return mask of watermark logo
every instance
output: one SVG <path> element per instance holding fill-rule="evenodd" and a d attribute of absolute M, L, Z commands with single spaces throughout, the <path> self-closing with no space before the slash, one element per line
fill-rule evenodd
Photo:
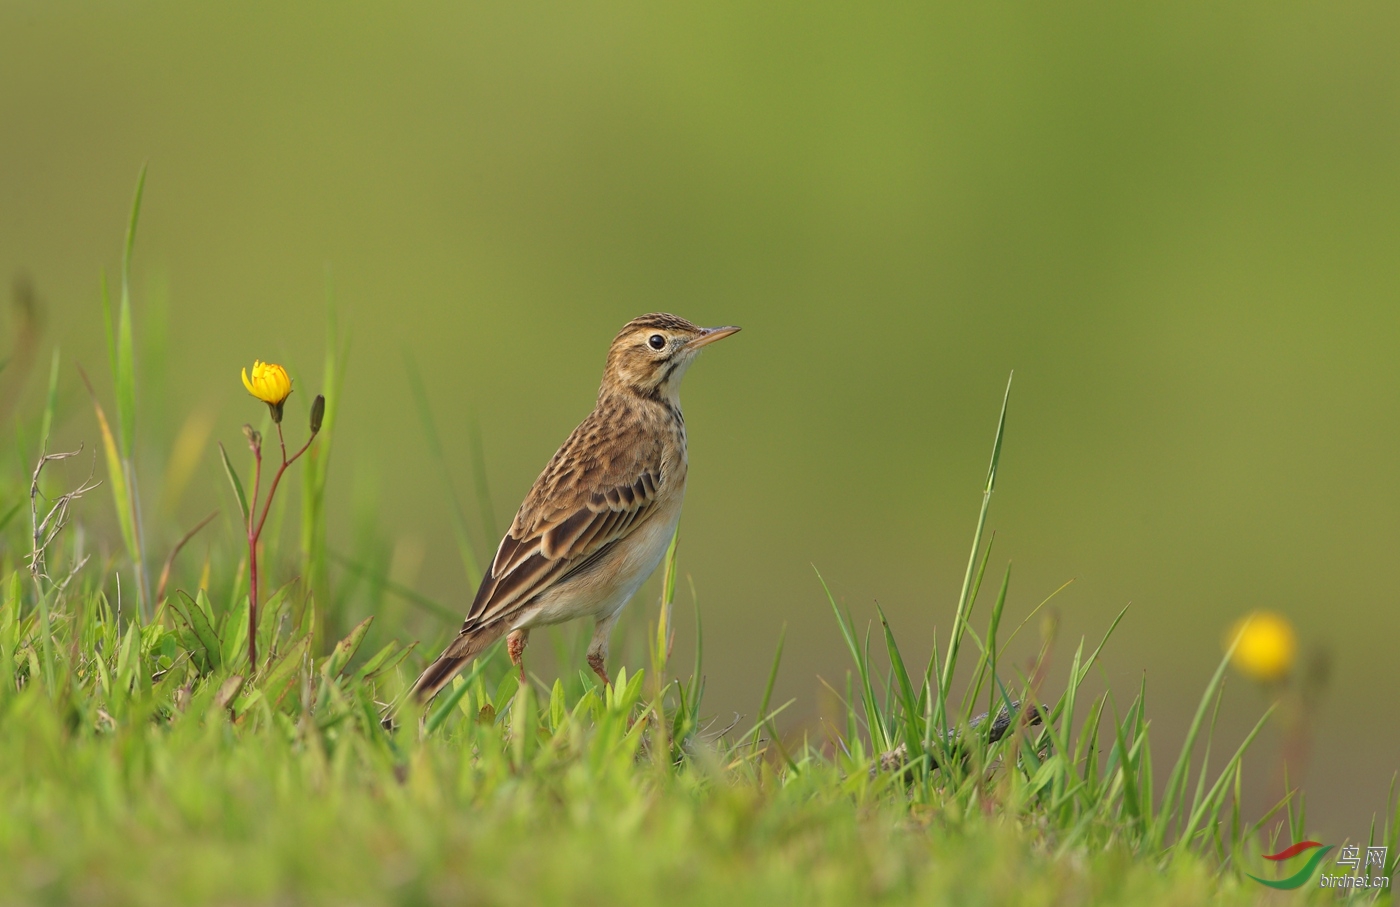
<path fill-rule="evenodd" d="M 1325 857 L 1332 850 L 1332 846 L 1324 846 L 1321 842 L 1307 840 L 1295 844 L 1277 853 L 1265 855 L 1265 859 L 1280 863 L 1300 854 L 1311 851 L 1311 855 L 1303 866 L 1293 874 L 1283 879 L 1272 880 L 1249 874 L 1252 879 L 1266 886 L 1277 889 L 1289 890 L 1299 888 L 1310 880 Z"/>
<path fill-rule="evenodd" d="M 1344 845 L 1340 850 L 1336 865 L 1349 867 L 1352 872 L 1335 874 L 1323 873 L 1318 882 L 1319 887 L 1354 889 L 1390 889 L 1390 879 L 1385 873 L 1388 847 L 1366 847 L 1363 865 L 1360 845 Z M 1263 855 L 1266 859 L 1280 864 L 1302 854 L 1309 854 L 1306 862 L 1292 874 L 1282 879 L 1267 879 L 1250 874 L 1250 878 L 1270 888 L 1289 890 L 1300 888 L 1311 880 L 1326 857 L 1335 848 L 1317 841 L 1307 840 L 1295 844 L 1275 854 Z M 1371 875 L 1373 865 L 1379 874 Z"/>

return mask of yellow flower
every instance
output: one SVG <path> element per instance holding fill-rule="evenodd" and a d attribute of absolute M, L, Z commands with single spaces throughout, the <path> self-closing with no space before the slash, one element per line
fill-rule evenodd
<path fill-rule="evenodd" d="M 291 379 L 283 367 L 277 364 L 255 360 L 251 378 L 245 368 L 242 372 L 243 384 L 250 394 L 268 404 L 275 422 L 280 423 L 283 404 L 292 391 Z"/>
<path fill-rule="evenodd" d="M 1227 648 L 1238 640 L 1232 656 L 1232 663 L 1241 673 L 1263 682 L 1273 682 L 1285 678 L 1291 670 L 1297 649 L 1296 637 L 1291 623 L 1281 615 L 1263 610 L 1253 612 L 1236 622 L 1228 633 L 1225 643 Z"/>

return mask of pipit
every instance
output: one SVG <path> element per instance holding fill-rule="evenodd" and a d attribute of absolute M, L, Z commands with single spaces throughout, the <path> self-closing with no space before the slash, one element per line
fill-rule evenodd
<path fill-rule="evenodd" d="M 671 314 L 648 314 L 627 323 L 611 344 L 595 408 L 564 442 L 532 486 L 500 545 L 455 641 L 421 675 L 412 689 L 420 703 L 429 700 L 484 648 L 506 633 L 508 654 L 524 680 L 523 655 L 530 629 L 589 616 L 596 622 L 586 661 L 605 685 L 611 683 L 605 667 L 610 633 L 623 607 L 660 562 L 679 521 L 687 476 L 687 435 L 678 395 L 682 376 L 704 346 L 739 331 L 733 326 L 702 328 Z"/>

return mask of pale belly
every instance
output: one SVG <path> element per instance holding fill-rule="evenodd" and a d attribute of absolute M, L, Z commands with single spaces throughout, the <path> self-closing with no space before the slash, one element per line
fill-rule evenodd
<path fill-rule="evenodd" d="M 654 514 L 640 527 L 616 546 L 606 559 L 583 574 L 547 591 L 513 624 L 512 629 L 523 629 L 559 623 L 585 617 L 604 620 L 620 610 L 658 566 L 664 556 L 680 517 L 682 495 L 677 494 L 665 509 Z"/>

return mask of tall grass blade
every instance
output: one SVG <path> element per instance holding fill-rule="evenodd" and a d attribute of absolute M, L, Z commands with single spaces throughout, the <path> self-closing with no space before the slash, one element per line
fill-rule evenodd
<path fill-rule="evenodd" d="M 116 357 L 112 364 L 115 382 L 121 452 L 124 460 L 129 460 L 133 453 L 135 425 L 135 363 L 132 322 L 131 265 L 147 170 L 144 164 L 139 174 L 131 208 L 122 257 L 120 295 L 115 353 Z"/>
<path fill-rule="evenodd" d="M 1115 766 L 1122 787 L 1123 807 L 1132 823 L 1140 824 L 1143 818 L 1136 767 L 1133 757 L 1133 751 L 1127 747 L 1124 726 L 1134 722 L 1139 701 L 1135 701 L 1129 712 L 1126 721 L 1119 719 L 1115 707 L 1114 716 L 1115 753 L 1110 757 L 1110 764 Z"/>
<path fill-rule="evenodd" d="M 837 619 L 844 639 L 855 663 L 861 687 L 861 697 L 866 715 L 866 724 L 873 745 L 878 748 L 884 747 L 887 742 L 876 701 L 867 654 L 856 641 L 854 634 L 854 621 L 847 615 L 843 615 L 823 577 L 813 567 Z M 849 721 L 854 723 L 854 702 L 847 696 L 847 705 L 850 710 Z M 865 647 L 868 651 L 868 634 Z"/>
<path fill-rule="evenodd" d="M 963 713 L 967 714 L 970 706 L 976 702 L 989 670 L 992 677 L 996 678 L 997 635 L 1008 592 L 1012 565 L 1008 563 L 988 624 L 987 636 L 976 667 L 973 673 L 973 681 L 963 698 Z M 989 700 L 994 704 L 996 697 L 996 685 L 994 681 L 989 691 Z M 989 711 L 994 711 L 994 706 L 989 704 Z"/>
<path fill-rule="evenodd" d="M 994 488 L 1002 445 L 1013 372 L 1008 381 L 1003 400 L 977 525 L 962 588 L 954 618 L 940 684 L 941 690 L 949 689 L 957 661 L 959 645 L 964 634 L 971 592 L 985 525 Z"/>
<path fill-rule="evenodd" d="M 113 323 L 105 276 L 102 283 L 102 303 L 110 365 L 113 377 L 117 418 L 117 429 L 114 440 L 115 458 L 109 453 L 108 464 L 112 479 L 114 496 L 121 492 L 116 501 L 120 524 L 137 580 L 138 599 L 142 616 L 149 617 L 151 592 L 146 566 L 137 479 L 133 463 L 136 402 L 135 360 L 132 322 L 131 281 L 131 264 L 147 169 L 144 164 L 138 177 L 125 238 L 121 269 L 120 300 L 115 327 Z M 105 444 L 112 432 L 104 414 L 99 414 Z M 84 376 L 96 405 L 96 395 Z M 116 477 L 119 472 L 122 477 L 119 484 Z"/>
<path fill-rule="evenodd" d="M 780 666 L 785 640 L 787 625 L 783 624 L 761 701 L 758 713 L 760 726 L 767 726 L 771 737 L 776 739 L 776 735 L 768 724 L 768 711 Z M 758 744 L 758 738 L 756 733 L 753 744 L 755 749 Z"/>
<path fill-rule="evenodd" d="M 474 588 L 480 584 L 482 579 L 481 560 L 478 555 L 467 531 L 465 515 L 449 469 L 421 375 L 411 354 L 405 349 L 403 356 L 411 392 L 415 401 L 428 449 L 439 472 L 439 481 L 447 493 L 448 500 L 451 505 L 449 512 L 460 559 L 469 584 Z"/>
<path fill-rule="evenodd" d="M 877 611 L 883 629 L 887 652 L 890 661 L 892 678 L 896 686 L 903 722 L 896 722 L 891 715 L 891 727 L 902 725 L 904 742 L 911 747 L 924 736 L 921 721 L 922 716 L 915 691 L 888 620 L 882 608 L 877 605 Z"/>
<path fill-rule="evenodd" d="M 486 472 L 483 437 L 479 417 L 473 412 L 468 415 L 467 423 L 470 458 L 477 501 L 477 508 L 488 545 L 500 536 Z"/>
<path fill-rule="evenodd" d="M 321 429 L 314 444 L 303 458 L 303 478 L 301 500 L 300 549 L 303 575 L 309 582 L 314 600 L 321 603 L 318 613 L 322 616 L 313 644 L 313 650 L 319 652 L 324 647 L 327 625 L 338 624 L 340 617 L 331 594 L 325 510 L 329 468 L 336 438 L 349 340 L 340 336 L 332 284 L 327 274 L 326 331 L 321 393 L 326 400 Z"/>
<path fill-rule="evenodd" d="M 123 464 L 118 444 L 104 410 L 85 372 L 79 367 L 80 375 L 89 393 L 98 422 L 103 444 L 104 455 L 108 471 L 120 531 L 129 554 L 134 560 L 138 547 L 127 482 L 127 474 Z"/>
<path fill-rule="evenodd" d="M 1225 684 L 1216 691 L 1215 701 L 1207 731 L 1202 761 L 1195 792 L 1192 801 L 1190 813 L 1195 813 L 1202 801 L 1204 795 L 1206 778 L 1209 770 L 1211 752 L 1221 704 L 1223 699 Z"/>
<path fill-rule="evenodd" d="M 13 506 L 2 515 L 0 515 L 0 531 L 2 531 L 13 519 L 19 512 L 24 502 L 22 500 L 16 502 Z"/>
<path fill-rule="evenodd" d="M 1212 818 L 1212 824 L 1219 821 L 1219 812 L 1223 803 L 1222 792 L 1243 758 L 1244 754 L 1264 727 L 1277 706 L 1268 709 L 1241 743 L 1232 757 L 1226 764 L 1206 796 L 1191 813 L 1173 849 L 1173 860 L 1182 850 L 1190 848 L 1198 828 L 1208 816 Z M 1293 840 L 1302 840 L 1301 836 Z"/>
<path fill-rule="evenodd" d="M 1007 647 L 1014 640 L 1019 633 L 1029 622 L 1033 618 L 1052 600 L 1061 592 L 1075 581 L 1072 577 L 1051 593 L 1026 615 L 1008 638 L 1007 643 Z"/>
<path fill-rule="evenodd" d="M 659 611 L 655 646 L 654 663 L 656 671 L 655 681 L 658 691 L 665 683 L 666 669 L 674 638 L 674 630 L 673 617 L 679 531 L 675 530 L 664 558 L 661 602 Z"/>
<path fill-rule="evenodd" d="M 52 352 L 50 372 L 43 414 L 40 425 L 39 438 L 42 451 L 47 452 L 49 440 L 57 406 L 58 384 L 60 365 L 60 349 L 56 346 Z"/>
<path fill-rule="evenodd" d="M 1180 753 L 1164 787 L 1160 818 L 1152 843 L 1154 849 L 1160 849 L 1164 843 L 1167 827 L 1182 810 L 1182 801 L 1191 768 L 1192 754 L 1206 713 L 1224 679 L 1225 673 L 1239 640 L 1238 636 L 1232 643 L 1218 665 L 1199 703 L 1190 725 Z"/>
<path fill-rule="evenodd" d="M 331 553 L 330 557 L 348 570 L 380 587 L 450 623 L 459 623 L 463 617 L 461 611 L 446 606 L 435 600 L 391 579 L 384 574 L 343 555 Z"/>
<path fill-rule="evenodd" d="M 687 707 L 690 715 L 698 719 L 699 708 L 702 700 L 705 682 L 702 670 L 703 666 L 703 631 L 701 610 L 698 604 L 698 599 L 692 586 L 692 598 L 695 603 L 695 655 L 691 681 L 690 695 Z"/>

